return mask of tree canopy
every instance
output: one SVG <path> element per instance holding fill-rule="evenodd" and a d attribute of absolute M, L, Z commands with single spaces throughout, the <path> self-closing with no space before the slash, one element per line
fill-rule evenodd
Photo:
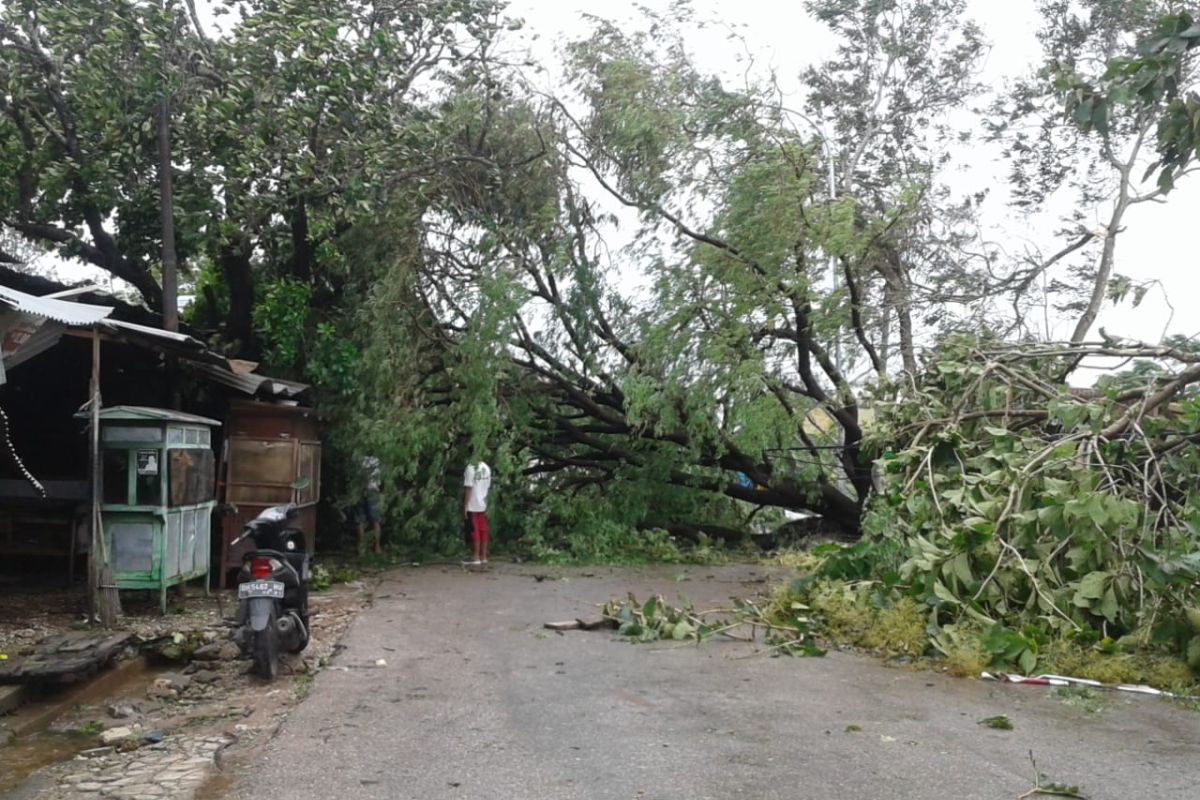
<path fill-rule="evenodd" d="M 1121 293 L 1115 246 L 1130 205 L 1164 199 L 1196 156 L 1196 22 L 1169 3 L 1140 3 L 1131 15 L 1112 2 L 1042 3 L 1045 62 L 986 109 L 981 67 L 986 45 L 963 0 L 808 0 L 806 8 L 834 44 L 830 57 L 800 74 L 801 97 L 792 99 L 774 74 L 714 75 L 688 49 L 688 9 L 647 14 L 639 27 L 588 17 L 588 35 L 561 45 L 562 78 L 550 88 L 538 84 L 500 0 L 354 0 L 215 0 L 204 18 L 190 1 L 13 0 L 0 14 L 0 260 L 15 261 L 13 241 L 88 262 L 129 283 L 151 309 L 162 308 L 158 113 L 169 101 L 176 251 L 195 298 L 187 320 L 216 347 L 312 383 L 330 431 L 331 496 L 345 506 L 360 488 L 355 465 L 369 452 L 384 464 L 388 511 L 417 540 L 453 539 L 456 481 L 469 456 L 489 457 L 508 496 L 501 524 L 539 553 L 595 550 L 599 540 L 661 545 L 662 533 L 736 541 L 786 523 L 785 511 L 814 517 L 842 537 L 857 538 L 879 483 L 879 458 L 905 443 L 871 434 L 897 403 L 920 403 L 931 352 L 964 333 L 983 341 L 1029 342 L 1031 309 L 1054 303 L 1075 322 L 1074 344 L 1086 341 L 1102 302 Z M 946 174 L 954 153 L 985 136 L 1003 144 L 1017 203 L 1032 209 L 1064 188 L 1078 193 L 1051 256 L 1008 255 L 980 233 L 987 194 L 959 195 Z M 1081 225 L 1098 204 L 1112 204 L 1105 230 Z M 1068 263 L 1084 280 L 1042 280 Z M 1057 392 L 1078 362 L 1066 358 L 1052 383 Z M 1167 365 L 1155 380 L 1179 380 Z"/>

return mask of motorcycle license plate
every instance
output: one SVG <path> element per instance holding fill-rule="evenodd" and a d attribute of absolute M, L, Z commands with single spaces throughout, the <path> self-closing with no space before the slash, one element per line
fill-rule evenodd
<path fill-rule="evenodd" d="M 276 581 L 254 581 L 240 584 L 238 588 L 238 599 L 244 599 L 262 597 L 277 599 L 283 599 L 285 587 L 283 583 Z"/>

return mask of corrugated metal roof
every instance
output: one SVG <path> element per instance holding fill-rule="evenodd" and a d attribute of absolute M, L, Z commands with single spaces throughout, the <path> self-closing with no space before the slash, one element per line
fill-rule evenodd
<path fill-rule="evenodd" d="M 0 305 L 31 315 L 57 321 L 70 326 L 87 327 L 107 318 L 112 312 L 112 308 L 30 295 L 4 286 L 0 286 Z"/>
<path fill-rule="evenodd" d="M 252 397 L 261 396 L 282 399 L 291 399 L 299 397 L 310 388 L 305 384 L 282 380 L 252 373 L 239 373 L 232 371 L 226 366 L 202 363 L 195 363 L 191 365 L 198 371 L 215 381 Z"/>
<path fill-rule="evenodd" d="M 125 405 L 119 405 L 101 409 L 99 414 L 100 419 L 105 421 L 118 420 L 146 420 L 200 424 L 216 427 L 222 424 L 216 420 L 200 416 L 162 408 Z M 82 411 L 75 416 L 85 418 L 89 416 L 90 412 Z"/>
<path fill-rule="evenodd" d="M 0 284 L 0 308 L 6 308 L 73 328 L 92 328 L 150 348 L 173 353 L 188 360 L 198 370 L 211 379 L 250 396 L 278 399 L 294 399 L 305 393 L 309 387 L 303 384 L 235 370 L 226 358 L 209 350 L 203 342 L 189 335 L 110 318 L 113 308 L 31 295 Z M 7 366 L 14 366 L 42 352 L 57 341 L 61 327 L 44 323 L 36 334 L 3 363 Z"/>
<path fill-rule="evenodd" d="M 100 327 L 107 328 L 116 332 L 122 332 L 131 333 L 152 338 L 161 339 L 199 350 L 205 349 L 205 345 L 197 339 L 188 335 L 133 323 L 110 319 L 107 319 L 100 323 Z"/>
<path fill-rule="evenodd" d="M 187 360 L 209 363 L 228 370 L 227 362 L 224 357 L 208 349 L 203 342 L 188 335 L 118 320 L 107 319 L 94 324 L 97 330 L 125 341 L 162 352 L 170 353 Z"/>

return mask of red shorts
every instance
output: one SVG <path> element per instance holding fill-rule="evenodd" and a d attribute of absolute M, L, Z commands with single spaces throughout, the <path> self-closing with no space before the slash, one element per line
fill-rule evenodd
<path fill-rule="evenodd" d="M 485 513 L 479 512 L 470 512 L 470 517 L 472 525 L 472 542 L 476 545 L 485 545 L 488 541 L 488 521 Z"/>

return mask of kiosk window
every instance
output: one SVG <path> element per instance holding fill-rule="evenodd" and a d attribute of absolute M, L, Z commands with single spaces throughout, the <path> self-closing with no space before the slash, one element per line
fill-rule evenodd
<path fill-rule="evenodd" d="M 214 498 L 215 486 L 215 459 L 213 451 L 207 449 L 190 448 L 168 450 L 170 497 L 170 505 L 174 507 L 193 505 L 208 502 Z"/>
<path fill-rule="evenodd" d="M 136 450 L 136 504 L 140 506 L 162 506 L 162 501 L 160 450 Z"/>
<path fill-rule="evenodd" d="M 104 504 L 115 504 L 122 505 L 129 504 L 128 487 L 130 451 L 119 449 L 105 449 L 103 453 L 103 486 L 102 495 Z"/>

